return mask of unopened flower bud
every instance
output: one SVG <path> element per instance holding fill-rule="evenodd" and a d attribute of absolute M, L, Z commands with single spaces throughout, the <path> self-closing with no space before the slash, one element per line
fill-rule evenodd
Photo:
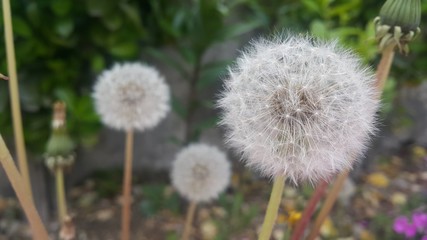
<path fill-rule="evenodd" d="M 54 111 L 52 123 L 52 133 L 48 141 L 46 146 L 45 157 L 45 163 L 48 168 L 53 171 L 58 167 L 64 168 L 68 168 L 72 166 L 75 160 L 74 151 L 75 145 L 73 141 L 67 132 L 65 119 L 66 115 L 66 111 L 65 104 L 60 102 L 54 103 Z"/>
<path fill-rule="evenodd" d="M 387 0 L 380 10 L 380 15 L 373 20 L 375 21 L 376 38 L 379 42 L 379 47 L 381 51 L 391 44 L 396 44 L 402 53 L 407 54 L 409 51 L 408 43 L 414 39 L 420 32 L 419 26 L 421 17 L 421 5 L 420 0 Z"/>

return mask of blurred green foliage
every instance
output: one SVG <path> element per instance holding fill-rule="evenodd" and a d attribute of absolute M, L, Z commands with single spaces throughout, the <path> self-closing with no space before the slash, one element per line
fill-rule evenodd
<path fill-rule="evenodd" d="M 92 180 L 94 181 L 96 192 L 98 196 L 106 198 L 110 198 L 116 196 L 120 191 L 122 187 L 121 181 L 123 177 L 122 178 L 123 174 L 120 169 L 116 169 L 112 170 L 99 170 L 95 171 L 92 175 Z"/>
<path fill-rule="evenodd" d="M 207 117 L 196 122 L 193 118 L 195 112 L 201 109 L 213 109 L 214 103 L 205 93 L 220 84 L 220 80 L 232 59 L 209 60 L 205 58 L 207 51 L 217 44 L 232 40 L 242 41 L 241 35 L 250 32 L 255 36 L 287 30 L 300 33 L 310 32 L 314 35 L 328 39 L 337 39 L 360 54 L 366 63 L 375 65 L 378 60 L 374 38 L 372 20 L 378 13 L 383 1 L 341 0 L 292 0 L 288 1 L 274 0 L 183 0 L 179 1 L 157 0 L 138 1 L 134 0 L 89 0 L 78 3 L 67 0 L 58 1 L 50 0 L 31 1 L 20 0 L 12 2 L 14 31 L 26 141 L 29 148 L 35 152 L 41 152 L 49 135 L 50 127 L 51 105 L 57 99 L 67 102 L 69 113 L 68 122 L 70 133 L 79 143 L 88 146 L 95 144 L 100 125 L 90 97 L 93 82 L 98 73 L 116 61 L 138 60 L 142 56 L 154 57 L 176 72 L 190 88 L 188 99 L 172 98 L 173 109 L 189 126 L 183 139 L 175 139 L 179 144 L 196 140 L 203 131 L 216 125 L 218 117 Z M 410 56 L 398 56 L 393 69 L 394 83 L 387 88 L 388 101 L 392 102 L 394 90 L 405 84 L 416 84 L 426 78 L 427 46 L 421 42 L 426 39 L 426 31 L 422 31 L 420 38 L 412 44 Z M 3 134 L 11 135 L 12 131 L 6 82 L 2 81 L 0 85 L 0 128 Z M 0 71 L 6 73 L 5 57 L 0 61 Z M 176 54 L 165 54 L 164 48 L 172 49 Z M 0 54 L 5 55 L 5 49 L 0 47 Z M 423 12 L 427 13 L 427 6 L 423 5 Z M 386 109 L 392 109 L 386 102 Z"/>
<path fill-rule="evenodd" d="M 163 211 L 167 210 L 174 214 L 179 214 L 181 208 L 180 203 L 180 199 L 179 195 L 175 192 L 171 191 L 170 185 L 162 184 L 152 184 L 150 185 L 146 185 L 142 186 L 142 190 L 143 198 L 139 205 L 141 211 L 143 215 L 148 217 L 156 215 L 159 211 Z"/>
<path fill-rule="evenodd" d="M 243 193 L 237 191 L 233 196 L 229 196 L 224 194 L 221 195 L 218 201 L 219 205 L 227 212 L 226 221 L 223 219 L 219 219 L 215 222 L 218 228 L 218 233 L 215 238 L 215 240 L 226 240 L 231 238 L 232 234 L 235 234 L 249 227 L 255 217 L 259 214 L 259 210 L 258 206 L 245 204 L 244 197 Z"/>

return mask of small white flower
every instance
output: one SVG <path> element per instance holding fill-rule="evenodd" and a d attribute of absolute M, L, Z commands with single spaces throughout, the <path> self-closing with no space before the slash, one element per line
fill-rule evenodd
<path fill-rule="evenodd" d="M 176 159 L 173 163 L 171 175 L 173 185 L 178 191 L 178 192 L 189 200 L 195 202 L 205 202 L 218 197 L 220 193 L 224 191 L 229 184 L 231 172 L 230 168 L 230 164 L 227 159 L 225 154 L 215 147 L 204 144 L 192 144 L 179 152 Z"/>
<path fill-rule="evenodd" d="M 354 162 L 363 152 L 370 136 L 375 130 L 374 124 L 376 120 L 375 114 L 378 108 L 378 94 L 374 86 L 375 79 L 369 70 L 361 65 L 360 60 L 349 51 L 341 49 L 336 42 L 327 43 L 304 36 L 286 37 L 281 36 L 271 40 L 262 40 L 255 42 L 237 61 L 236 65 L 231 69 L 229 78 L 225 80 L 225 89 L 218 104 L 223 110 L 222 124 L 226 126 L 228 142 L 242 154 L 247 164 L 260 170 L 265 175 L 271 177 L 283 174 L 297 183 L 306 179 L 313 183 L 321 179 L 327 179 L 333 174 L 351 168 Z"/>
<path fill-rule="evenodd" d="M 169 88 L 164 79 L 155 68 L 138 63 L 115 64 L 112 69 L 104 71 L 98 78 L 94 88 L 93 97 L 95 101 L 95 107 L 103 122 L 110 127 L 121 130 L 143 130 L 155 127 L 167 114 L 170 109 L 169 101 L 170 97 Z"/>

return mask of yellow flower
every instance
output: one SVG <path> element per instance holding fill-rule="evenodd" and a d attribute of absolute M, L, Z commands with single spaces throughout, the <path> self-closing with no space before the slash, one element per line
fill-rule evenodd
<path fill-rule="evenodd" d="M 302 215 L 301 212 L 295 211 L 291 211 L 289 214 L 289 216 L 287 220 L 290 225 L 293 225 L 300 220 Z"/>

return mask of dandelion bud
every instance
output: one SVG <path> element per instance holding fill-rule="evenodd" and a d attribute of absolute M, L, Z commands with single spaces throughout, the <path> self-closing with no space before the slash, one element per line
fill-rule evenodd
<path fill-rule="evenodd" d="M 339 172 L 351 168 L 355 160 L 362 154 L 370 135 L 374 130 L 375 114 L 378 107 L 377 91 L 374 85 L 374 78 L 370 71 L 361 65 L 361 61 L 352 53 L 337 46 L 336 42 L 328 43 L 302 36 L 285 37 L 281 36 L 271 40 L 260 40 L 255 42 L 237 61 L 234 67 L 230 69 L 229 76 L 225 81 L 225 89 L 218 104 L 223 111 L 221 124 L 227 128 L 227 142 L 241 154 L 248 165 L 257 168 L 268 177 L 285 176 L 297 183 L 306 180 L 313 183 L 321 179 L 326 179 Z"/>
<path fill-rule="evenodd" d="M 123 64 L 116 64 L 112 69 L 104 71 L 99 77 L 94 89 L 93 97 L 95 101 L 95 107 L 103 122 L 110 127 L 121 130 L 143 130 L 155 127 L 167 114 L 170 110 L 169 101 L 169 88 L 164 79 L 156 69 L 152 67 L 138 63 L 127 63 Z"/>
<path fill-rule="evenodd" d="M 203 144 L 192 144 L 179 152 L 173 164 L 171 175 L 173 185 L 178 191 L 182 195 L 192 202 L 205 202 L 218 197 L 221 192 L 223 192 L 228 185 L 230 180 L 230 165 L 225 154 L 215 147 Z"/>
<path fill-rule="evenodd" d="M 75 145 L 73 141 L 69 135 L 66 128 L 66 105 L 62 102 L 56 102 L 54 105 L 54 110 L 52 122 L 52 132 L 46 146 L 45 157 L 45 163 L 48 168 L 53 171 L 58 167 L 64 168 L 68 168 L 73 165 L 75 160 L 74 151 Z"/>
<path fill-rule="evenodd" d="M 380 15 L 374 19 L 376 27 L 376 37 L 379 42 L 379 47 L 381 51 L 390 44 L 396 44 L 403 53 L 407 54 L 409 51 L 408 43 L 414 39 L 420 32 L 421 6 L 420 0 L 387 0 L 380 10 Z"/>

